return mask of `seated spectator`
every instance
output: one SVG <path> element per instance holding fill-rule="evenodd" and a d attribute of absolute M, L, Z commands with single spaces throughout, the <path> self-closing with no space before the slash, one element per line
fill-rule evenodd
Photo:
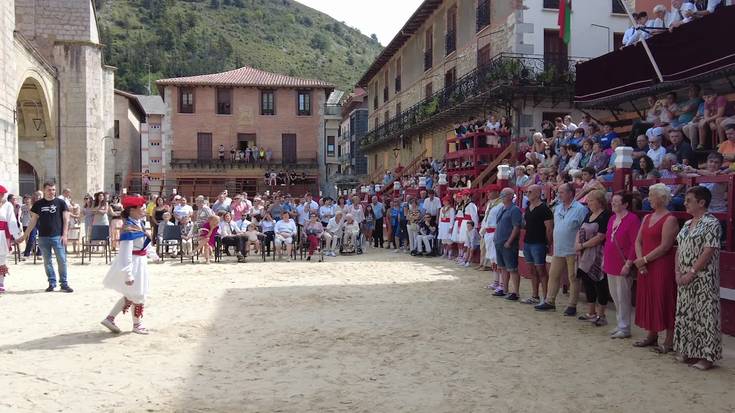
<path fill-rule="evenodd" d="M 432 220 L 431 215 L 425 214 L 421 223 L 419 223 L 419 228 L 417 236 L 416 234 L 417 255 L 431 256 L 435 256 L 435 255 L 431 247 L 431 242 L 436 240 L 437 230 L 436 224 Z"/>
<path fill-rule="evenodd" d="M 582 142 L 582 147 L 581 152 L 582 156 L 579 166 L 582 168 L 586 167 L 589 163 L 592 157 L 592 140 L 586 137 Z"/>
<path fill-rule="evenodd" d="M 181 246 L 181 254 L 185 257 L 190 257 L 193 251 L 193 223 L 191 223 L 189 216 L 185 216 L 179 221 L 179 225 L 182 243 Z"/>
<path fill-rule="evenodd" d="M 696 165 L 696 157 L 691 147 L 688 143 L 683 141 L 683 133 L 678 129 L 671 129 L 668 134 L 671 144 L 666 152 L 675 154 L 677 158 L 677 162 L 686 165 Z"/>
<path fill-rule="evenodd" d="M 219 224 L 219 233 L 223 249 L 226 255 L 230 257 L 229 246 L 236 247 L 238 261 L 243 262 L 245 258 L 243 254 L 244 248 L 244 240 L 241 236 L 241 231 L 232 219 L 231 213 L 227 212 L 223 215 L 221 222 Z"/>
<path fill-rule="evenodd" d="M 661 107 L 655 94 L 647 97 L 647 104 L 649 108 L 646 112 L 646 116 L 644 120 L 638 120 L 634 122 L 631 132 L 631 136 L 638 136 L 645 133 L 650 129 L 660 124 L 660 113 Z"/>
<path fill-rule="evenodd" d="M 642 157 L 647 155 L 648 150 L 650 149 L 648 143 L 648 138 L 644 135 L 638 135 L 636 139 L 636 146 L 633 148 L 632 157 L 634 161 L 634 165 L 633 168 L 640 170 L 640 167 L 636 167 L 638 163 L 637 161 L 641 159 Z"/>
<path fill-rule="evenodd" d="M 726 213 L 728 205 L 726 196 L 727 192 L 727 183 L 721 182 L 716 183 L 699 183 L 699 186 L 705 187 L 711 192 L 712 196 L 708 211 L 711 213 Z M 701 170 L 691 167 L 687 167 L 684 171 L 684 176 L 714 176 L 726 173 L 722 171 L 723 156 L 719 153 L 710 153 L 707 158 L 707 163 L 705 169 Z"/>
<path fill-rule="evenodd" d="M 309 220 L 304 227 L 304 235 L 303 235 L 308 243 L 308 252 L 307 261 L 310 261 L 314 252 L 320 248 L 324 232 L 324 227 L 318 218 L 317 214 L 312 212 L 309 216 Z"/>
<path fill-rule="evenodd" d="M 702 100 L 699 95 L 701 90 L 699 86 L 695 84 L 691 84 L 687 91 L 688 96 L 686 101 L 679 104 L 679 108 L 678 117 L 670 122 L 670 126 L 675 129 L 681 128 L 693 120 L 697 113 L 699 106 L 702 102 Z"/>
<path fill-rule="evenodd" d="M 634 170 L 633 173 L 635 179 L 653 179 L 660 178 L 660 173 L 655 167 L 651 158 L 645 155 L 639 159 L 638 164 L 638 171 Z"/>
<path fill-rule="evenodd" d="M 684 202 L 684 195 L 686 188 L 684 185 L 676 184 L 665 184 L 667 187 L 671 196 L 668 206 L 669 211 L 679 211 L 683 210 Z M 679 173 L 672 170 L 672 168 L 676 163 L 676 156 L 673 154 L 666 154 L 662 160 L 661 166 L 658 171 L 660 178 L 665 179 L 674 179 L 679 177 Z M 643 209 L 647 211 L 652 210 L 647 198 L 643 200 Z"/>
<path fill-rule="evenodd" d="M 581 147 L 583 142 L 586 137 L 585 134 L 585 130 L 581 128 L 577 128 L 573 133 L 573 135 L 570 141 L 570 143 L 576 145 L 577 147 Z"/>
<path fill-rule="evenodd" d="M 555 155 L 551 146 L 547 146 L 544 151 L 544 156 L 538 166 L 538 171 L 555 171 L 558 165 L 558 158 L 556 154 Z"/>
<path fill-rule="evenodd" d="M 270 257 L 271 247 L 271 243 L 273 243 L 275 239 L 275 230 L 274 232 L 276 222 L 272 217 L 271 212 L 264 212 L 263 219 L 259 221 L 260 227 L 260 231 L 265 234 L 265 238 L 263 241 L 266 251 L 266 255 Z"/>
<path fill-rule="evenodd" d="M 586 166 L 590 167 L 594 169 L 595 173 L 597 173 L 607 168 L 609 160 L 609 156 L 603 151 L 602 146 L 599 142 L 595 142 L 592 147 L 592 153 L 589 161 Z"/>
<path fill-rule="evenodd" d="M 587 202 L 587 195 L 591 192 L 595 190 L 601 190 L 605 191 L 605 187 L 596 179 L 596 174 L 594 169 L 590 167 L 584 167 L 581 172 L 581 177 L 583 184 L 582 188 L 576 192 L 575 199 L 576 200 L 584 204 L 588 203 Z"/>
<path fill-rule="evenodd" d="M 712 142 L 717 143 L 718 125 L 718 119 L 721 123 L 723 118 L 734 115 L 735 110 L 724 96 L 719 96 L 711 89 L 705 89 L 703 92 L 704 105 L 703 110 L 703 116 L 700 118 L 694 117 L 698 120 L 697 124 L 696 133 L 692 127 L 685 131 L 690 132 L 693 136 L 688 136 L 692 142 L 692 146 L 699 150 L 704 149 L 704 142 L 710 132 Z"/>
<path fill-rule="evenodd" d="M 283 254 L 282 248 L 285 243 L 286 251 L 289 263 L 291 260 L 291 254 L 293 246 L 293 237 L 296 235 L 297 231 L 296 225 L 293 219 L 291 219 L 289 212 L 284 210 L 282 213 L 281 218 L 275 225 L 274 229 L 275 235 L 275 240 L 276 251 L 281 259 Z"/>
<path fill-rule="evenodd" d="M 260 239 L 266 237 L 265 233 L 257 231 L 255 224 L 251 223 L 247 225 L 247 227 L 243 233 L 243 237 L 245 242 L 244 252 L 246 256 L 250 251 L 253 246 L 256 248 L 254 252 L 256 255 L 260 253 L 262 246 Z"/>
<path fill-rule="evenodd" d="M 360 230 L 359 224 L 355 220 L 352 214 L 346 214 L 345 219 L 344 225 L 342 226 L 343 238 L 343 243 L 341 249 L 342 253 L 350 253 L 361 252 L 358 244 Z"/>
<path fill-rule="evenodd" d="M 523 188 L 530 183 L 530 179 L 526 172 L 525 166 L 517 166 L 515 169 L 515 186 L 518 188 Z"/>
<path fill-rule="evenodd" d="M 655 167 L 658 168 L 660 165 L 663 158 L 666 153 L 666 149 L 662 145 L 662 135 L 658 135 L 649 138 L 648 141 L 649 145 L 649 149 L 647 152 L 647 156 L 652 160 Z"/>
<path fill-rule="evenodd" d="M 591 118 L 591 116 L 586 113 L 582 115 L 582 119 L 578 125 L 578 129 L 582 129 L 583 131 L 583 136 L 587 136 L 588 137 L 592 135 L 593 134 L 593 130 L 592 129 L 593 125 L 596 126 L 596 124 Z"/>
<path fill-rule="evenodd" d="M 326 230 L 331 238 L 331 243 L 328 243 L 328 251 L 325 252 L 325 255 L 335 257 L 336 255 L 337 244 L 342 238 L 344 222 L 342 218 L 343 216 L 343 210 L 337 210 L 334 217 L 330 219 L 327 225 Z"/>
<path fill-rule="evenodd" d="M 565 165 L 561 172 L 568 172 L 572 170 L 580 169 L 580 162 L 582 158 L 582 154 L 578 152 L 578 147 L 573 144 L 569 144 L 566 148 L 567 153 L 568 157 L 568 160 Z"/>
<path fill-rule="evenodd" d="M 735 165 L 735 124 L 731 124 L 725 127 L 725 132 L 726 140 L 718 146 L 718 153 L 722 154 L 724 159 L 724 166 L 728 167 L 732 170 Z"/>
<path fill-rule="evenodd" d="M 671 92 L 666 94 L 663 100 L 658 102 L 660 106 L 660 114 L 659 116 L 660 122 L 659 126 L 669 126 L 670 124 L 678 119 L 678 115 L 680 110 L 676 100 L 677 96 L 675 92 Z"/>

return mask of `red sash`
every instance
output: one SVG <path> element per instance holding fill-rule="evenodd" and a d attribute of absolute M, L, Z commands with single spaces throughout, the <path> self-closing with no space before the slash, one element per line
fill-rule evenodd
<path fill-rule="evenodd" d="M 147 254 L 146 250 L 134 250 L 133 252 L 132 250 L 132 255 L 139 256 L 146 256 Z"/>
<path fill-rule="evenodd" d="M 0 231 L 4 232 L 5 233 L 5 237 L 9 240 L 12 240 L 13 238 L 10 233 L 8 223 L 5 221 L 0 221 Z"/>
<path fill-rule="evenodd" d="M 494 228 L 486 228 L 486 233 L 493 233 L 497 230 Z"/>
<path fill-rule="evenodd" d="M 448 218 L 442 218 L 440 222 L 444 223 L 448 223 L 452 221 Z"/>

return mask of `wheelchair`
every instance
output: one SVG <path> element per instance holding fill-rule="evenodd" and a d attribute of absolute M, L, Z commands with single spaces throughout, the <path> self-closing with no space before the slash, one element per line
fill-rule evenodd
<path fill-rule="evenodd" d="M 298 247 L 300 259 L 304 260 L 305 257 L 308 257 L 309 243 L 306 234 L 302 233 L 299 240 Z M 324 251 L 327 247 L 325 238 L 321 237 L 319 241 L 320 244 L 316 252 L 318 255 L 318 262 L 324 262 Z"/>
<path fill-rule="evenodd" d="M 360 231 L 355 239 L 355 244 L 353 245 L 346 239 L 348 238 L 344 232 L 338 242 L 338 246 L 339 254 L 350 255 L 355 254 L 359 255 L 363 254 L 364 235 L 362 231 Z"/>

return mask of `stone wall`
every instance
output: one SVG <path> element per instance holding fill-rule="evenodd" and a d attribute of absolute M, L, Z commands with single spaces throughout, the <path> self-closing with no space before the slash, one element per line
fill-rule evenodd
<path fill-rule="evenodd" d="M 0 185 L 4 186 L 12 193 L 18 193 L 18 152 L 15 122 L 15 111 L 17 91 L 15 87 L 16 83 L 16 63 L 13 33 L 15 26 L 14 0 L 2 0 L 0 4 L 0 59 L 2 63 L 0 67 Z"/>
<path fill-rule="evenodd" d="M 62 41 L 100 43 L 91 0 L 15 0 L 16 30 L 20 31 L 27 38 L 35 43 L 41 52 L 48 56 L 52 55 L 55 43 Z"/>

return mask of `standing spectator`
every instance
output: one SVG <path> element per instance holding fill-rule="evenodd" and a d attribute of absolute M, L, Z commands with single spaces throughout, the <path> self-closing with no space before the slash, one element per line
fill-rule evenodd
<path fill-rule="evenodd" d="M 116 194 L 112 196 L 108 211 L 110 221 L 109 230 L 111 246 L 112 251 L 116 251 L 119 240 L 121 230 L 123 223 L 122 213 L 123 211 L 123 206 L 120 199 Z M 71 203 L 71 197 L 66 199 Z"/>
<path fill-rule="evenodd" d="M 173 212 L 174 217 L 177 222 L 181 220 L 183 216 L 189 216 L 191 219 L 193 216 L 193 208 L 187 203 L 187 199 L 182 196 L 178 196 L 174 199 L 179 203 L 174 207 Z"/>
<path fill-rule="evenodd" d="M 38 243 L 42 253 L 44 262 L 44 268 L 48 279 L 49 285 L 45 292 L 50 292 L 55 289 L 57 281 L 50 255 L 53 250 L 58 266 L 61 291 L 70 293 L 74 290 L 68 285 L 66 255 L 65 249 L 67 242 L 67 236 L 69 217 L 69 213 L 66 207 L 66 203 L 56 197 L 56 185 L 50 181 L 43 184 L 44 197 L 33 204 L 31 211 L 31 220 L 22 238 L 27 239 L 34 228 L 38 225 Z"/>
<path fill-rule="evenodd" d="M 27 195 L 23 197 L 23 204 L 21 208 L 20 220 L 23 232 L 27 229 L 31 219 L 32 198 Z M 26 242 L 26 246 L 25 250 L 29 252 L 32 248 L 32 245 L 35 241 L 35 235 L 33 232 L 30 239 Z M 30 255 L 30 251 L 27 255 L 24 251 L 23 257 L 27 257 Z M 22 257 L 21 260 L 25 260 Z"/>
<path fill-rule="evenodd" d="M 564 183 L 558 187 L 558 195 L 559 203 L 554 210 L 553 253 L 549 274 L 549 291 L 545 302 L 535 306 L 535 310 L 544 311 L 556 310 L 555 302 L 560 287 L 562 275 L 566 272 L 570 285 L 569 300 L 564 316 L 575 316 L 579 290 L 579 285 L 576 275 L 576 256 L 575 247 L 576 235 L 589 211 L 580 203 L 574 200 L 574 187 L 569 183 Z"/>
<path fill-rule="evenodd" d="M 536 305 L 541 303 L 546 298 L 548 289 L 548 275 L 546 269 L 546 257 L 553 234 L 553 213 L 541 199 L 541 186 L 532 184 L 527 190 L 527 195 L 529 203 L 524 215 L 524 222 L 525 232 L 523 253 L 529 269 L 532 286 L 532 296 L 521 302 Z M 541 286 L 541 294 L 539 294 L 539 286 Z"/>
<path fill-rule="evenodd" d="M 672 248 L 678 228 L 677 220 L 667 209 L 671 196 L 669 188 L 662 184 L 655 184 L 649 188 L 649 199 L 653 212 L 643 219 L 636 241 L 636 257 L 635 264 L 639 272 L 636 299 L 636 324 L 647 331 L 647 337 L 633 344 L 637 347 L 655 346 L 660 353 L 667 353 L 672 349 L 673 343 L 674 316 L 676 304 L 676 285 L 673 271 L 674 265 L 674 252 Z M 658 344 L 658 333 L 665 330 L 667 332 L 665 341 L 659 348 Z"/>
<path fill-rule="evenodd" d="M 690 363 L 697 369 L 708 370 L 722 357 L 722 337 L 720 323 L 720 292 L 719 259 L 721 230 L 718 220 L 707 212 L 709 207 L 710 195 L 706 188 L 694 186 L 686 194 L 687 212 L 692 215 L 692 219 L 686 222 L 677 236 L 678 247 L 676 257 L 676 281 L 678 285 L 678 295 L 675 320 L 674 349 L 679 355 L 678 359 L 683 362 Z"/>
<path fill-rule="evenodd" d="M 680 9 L 684 0 L 671 0 L 671 9 L 667 12 L 666 17 L 666 27 L 670 28 L 678 24 L 682 19 L 683 21 L 683 16 Z"/>
<path fill-rule="evenodd" d="M 319 209 L 319 216 L 322 223 L 324 227 L 326 227 L 330 219 L 334 217 L 336 212 L 335 207 L 333 204 L 333 200 L 331 197 L 323 198 L 324 203 Z"/>
<path fill-rule="evenodd" d="M 109 226 L 108 209 L 108 203 L 105 196 L 104 192 L 97 192 L 94 196 L 93 211 L 94 213 L 92 222 L 92 226 L 97 225 Z M 91 227 L 88 232 L 91 234 Z"/>
<path fill-rule="evenodd" d="M 416 255 L 418 247 L 416 237 L 418 234 L 418 227 L 421 220 L 421 213 L 419 209 L 417 199 L 415 198 L 409 198 L 406 216 L 407 220 L 407 236 L 411 255 Z"/>
<path fill-rule="evenodd" d="M 219 194 L 217 199 L 211 207 L 212 211 L 216 214 L 222 213 L 230 211 L 231 201 L 227 196 L 227 192 L 223 192 Z"/>
<path fill-rule="evenodd" d="M 604 190 L 593 190 L 588 197 L 588 205 L 590 212 L 578 232 L 575 248 L 578 254 L 578 264 L 577 275 L 582 281 L 585 288 L 585 295 L 590 308 L 587 313 L 578 318 L 583 321 L 591 321 L 596 327 L 607 325 L 607 321 L 605 311 L 610 297 L 607 280 L 602 268 L 602 255 L 606 232 L 610 215 L 606 208 L 607 200 Z"/>
<path fill-rule="evenodd" d="M 273 158 L 273 152 L 269 146 L 266 150 L 265 154 L 265 158 L 267 163 L 271 163 L 271 162 Z"/>
<path fill-rule="evenodd" d="M 194 231 L 198 232 L 199 228 L 201 228 L 204 223 L 208 222 L 210 217 L 216 215 L 212 210 L 206 203 L 204 196 L 200 195 L 195 198 L 195 203 L 197 207 L 195 215 L 194 226 Z M 213 230 L 214 227 L 210 226 L 209 228 Z M 219 222 L 216 223 L 219 224 Z"/>
<path fill-rule="evenodd" d="M 635 243 L 641 222 L 636 215 L 631 212 L 633 196 L 628 192 L 624 192 L 613 195 L 611 203 L 613 215 L 607 225 L 604 248 L 602 269 L 607 274 L 608 288 L 616 307 L 617 327 L 611 332 L 611 338 L 616 339 L 630 338 L 631 334 L 631 318 L 632 308 L 631 293 L 633 282 L 633 277 L 635 254 Z"/>
<path fill-rule="evenodd" d="M 501 289 L 497 290 L 492 294 L 495 296 L 505 296 L 507 300 L 516 301 L 519 299 L 519 288 L 520 280 L 518 272 L 518 261 L 519 239 L 522 220 L 522 215 L 520 209 L 513 203 L 514 193 L 513 189 L 509 188 L 504 188 L 500 194 L 502 200 L 503 208 L 499 211 L 497 219 L 497 225 L 494 240 L 497 257 L 497 266 L 502 275 L 501 285 L 507 285 L 509 293 L 506 297 L 506 292 Z"/>
<path fill-rule="evenodd" d="M 438 197 L 435 196 L 434 190 L 428 190 L 428 197 L 423 200 L 422 205 L 422 209 L 424 213 L 430 215 L 435 223 L 438 215 L 441 208 L 441 202 Z"/>

